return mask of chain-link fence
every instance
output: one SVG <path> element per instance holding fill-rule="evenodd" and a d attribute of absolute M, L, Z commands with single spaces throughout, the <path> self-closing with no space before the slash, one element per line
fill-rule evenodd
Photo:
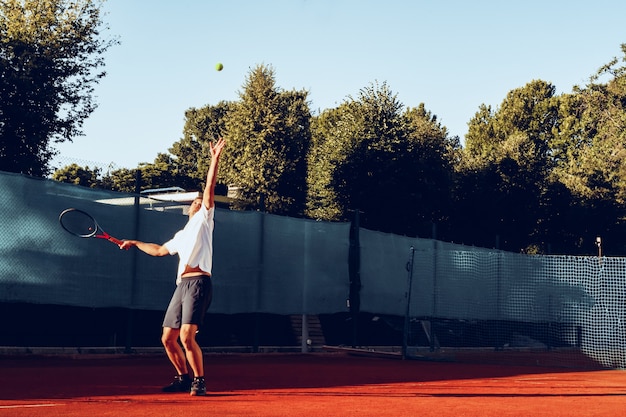
<path fill-rule="evenodd" d="M 403 320 L 412 321 L 410 343 L 437 349 L 442 346 L 510 348 L 514 347 L 565 348 L 579 351 L 606 367 L 625 367 L 624 347 L 626 343 L 625 300 L 626 258 L 613 258 L 523 255 L 458 245 L 427 239 L 412 238 L 360 229 L 356 247 L 361 253 L 356 276 L 350 265 L 350 224 L 323 222 L 282 217 L 259 212 L 243 212 L 217 208 L 215 220 L 214 282 L 215 294 L 210 315 L 223 318 L 224 327 L 238 327 L 237 318 L 245 314 L 251 341 L 263 337 L 251 322 L 265 318 L 310 315 L 320 316 L 329 343 L 363 344 L 376 322 L 401 335 Z M 0 303 L 6 311 L 23 311 L 15 316 L 1 318 L 12 329 L 26 329 L 52 309 L 77 309 L 89 315 L 101 312 L 128 322 L 131 315 L 159 313 L 165 308 L 174 286 L 177 257 L 153 258 L 137 250 L 123 251 L 103 239 L 79 239 L 63 231 L 58 222 L 59 213 L 70 206 L 88 211 L 111 236 L 163 243 L 185 224 L 184 206 L 179 202 L 158 202 L 152 198 L 104 191 L 7 173 L 0 173 L 3 213 L 0 217 Z M 130 342 L 122 327 L 114 330 L 100 324 L 110 343 Z M 347 304 L 357 276 L 358 292 L 360 323 Z M 406 270 L 409 248 L 415 252 L 410 275 Z M 367 314 L 370 326 L 365 326 L 362 314 Z M 139 332 L 137 325 L 126 332 Z M 51 323 L 62 327 L 73 323 Z M 38 317 L 27 314 L 37 310 Z"/>

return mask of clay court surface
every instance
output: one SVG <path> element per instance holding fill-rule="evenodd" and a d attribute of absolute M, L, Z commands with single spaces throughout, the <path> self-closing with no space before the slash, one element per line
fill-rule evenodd
<path fill-rule="evenodd" d="M 206 359 L 208 396 L 191 398 L 188 394 L 163 394 L 160 387 L 170 382 L 173 374 L 165 355 L 117 355 L 39 356 L 29 355 L 0 357 L 0 416 L 142 417 L 155 416 L 347 416 L 482 416 L 623 416 L 626 409 L 626 370 L 585 370 L 555 367 L 488 365 L 356 356 L 344 353 L 272 354 L 207 354 Z"/>

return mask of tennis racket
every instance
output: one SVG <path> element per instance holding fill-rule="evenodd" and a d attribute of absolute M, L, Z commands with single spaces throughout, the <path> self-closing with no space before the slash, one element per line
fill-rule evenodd
<path fill-rule="evenodd" d="M 94 218 L 84 211 L 74 208 L 69 208 L 60 213 L 59 220 L 62 227 L 68 232 L 76 236 L 83 238 L 98 238 L 105 239 L 120 246 L 123 242 L 111 236 L 103 230 L 100 227 Z"/>

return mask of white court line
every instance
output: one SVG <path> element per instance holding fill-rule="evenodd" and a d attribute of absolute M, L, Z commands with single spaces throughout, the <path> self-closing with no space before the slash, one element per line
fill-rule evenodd
<path fill-rule="evenodd" d="M 28 404 L 14 405 L 0 406 L 0 409 L 25 408 L 30 408 L 47 407 L 63 405 L 64 404 L 58 404 L 50 403 L 48 404 Z"/>

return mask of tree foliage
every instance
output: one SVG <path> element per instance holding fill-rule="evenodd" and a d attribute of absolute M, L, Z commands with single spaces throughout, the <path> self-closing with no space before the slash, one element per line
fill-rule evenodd
<path fill-rule="evenodd" d="M 483 105 L 470 122 L 464 151 L 458 199 L 457 221 L 463 228 L 463 240 L 482 235 L 492 242 L 478 242 L 483 245 L 494 244 L 504 249 L 526 249 L 530 246 L 540 245 L 543 237 L 538 227 L 544 218 L 548 207 L 544 198 L 549 187 L 549 176 L 553 162 L 551 158 L 551 146 L 558 117 L 558 101 L 555 96 L 555 87 L 545 81 L 535 80 L 523 87 L 511 91 L 495 112 Z"/>
<path fill-rule="evenodd" d="M 462 174 L 457 189 L 461 214 L 457 222 L 466 238 L 480 244 L 474 236 L 499 236 L 502 249 L 571 252 L 594 250 L 596 235 L 613 236 L 623 229 L 626 162 L 626 98 L 626 80 L 624 66 L 619 67 L 619 59 L 614 59 L 593 75 L 585 88 L 575 87 L 572 93 L 555 96 L 555 87 L 539 79 L 510 92 L 497 111 L 483 105 L 470 122 L 460 170 Z M 622 49 L 626 57 L 626 45 Z"/>
<path fill-rule="evenodd" d="M 101 2 L 93 0 L 3 0 L 0 4 L 0 160 L 3 170 L 41 176 L 48 174 L 50 160 L 56 154 L 54 143 L 70 140 L 80 134 L 83 122 L 96 107 L 93 97 L 94 86 L 106 74 L 101 69 L 104 65 L 103 53 L 117 41 L 101 39 L 100 34 L 103 25 L 100 14 Z"/>
<path fill-rule="evenodd" d="M 173 157 L 169 168 L 176 172 L 176 178 L 180 180 L 179 186 L 189 190 L 193 189 L 201 190 L 206 179 L 206 174 L 210 164 L 210 158 L 209 143 L 225 135 L 225 117 L 231 106 L 228 102 L 223 101 L 214 106 L 209 105 L 201 108 L 191 108 L 185 112 L 185 122 L 183 130 L 183 138 L 173 144 L 169 151 Z M 185 181 L 186 176 L 189 180 Z"/>
<path fill-rule="evenodd" d="M 590 83 L 584 88 L 577 87 L 572 94 L 564 96 L 562 110 L 562 133 L 558 148 L 562 156 L 555 172 L 558 178 L 580 197 L 587 199 L 606 199 L 613 200 L 620 205 L 626 204 L 626 178 L 624 174 L 626 167 L 626 66 L 618 66 L 619 60 L 613 59 L 610 63 L 604 66 L 590 79 Z M 625 56 L 620 60 L 626 63 L 626 44 L 621 46 Z M 601 83 L 600 78 L 610 78 L 607 82 Z"/>
<path fill-rule="evenodd" d="M 272 213 L 296 216 L 303 215 L 306 190 L 306 157 L 310 140 L 310 112 L 305 91 L 284 91 L 276 86 L 274 69 L 270 66 L 260 65 L 251 70 L 245 83 L 238 102 L 233 103 L 225 117 L 225 138 L 228 142 L 228 151 L 223 155 L 220 165 L 220 172 L 227 184 L 238 188 L 240 195 L 239 208 L 262 209 Z"/>
<path fill-rule="evenodd" d="M 436 117 L 427 112 L 422 104 L 416 109 L 406 110 L 386 84 L 371 85 L 361 90 L 358 97 L 345 102 L 339 108 L 323 112 L 312 125 L 313 134 L 312 145 L 308 160 L 308 177 L 309 196 L 307 204 L 307 214 L 312 217 L 327 220 L 345 220 L 351 217 L 351 212 L 358 210 L 363 212 L 363 224 L 370 228 L 408 234 L 430 233 L 432 223 L 441 221 L 450 204 L 438 204 L 446 200 L 451 183 L 452 163 L 452 150 L 458 148 L 458 139 L 448 139 L 446 130 L 437 123 Z M 393 217 L 389 216 L 393 206 Z"/>
<path fill-rule="evenodd" d="M 102 188 L 102 182 L 100 178 L 101 172 L 100 168 L 88 168 L 90 166 L 82 167 L 74 163 L 57 170 L 53 173 L 52 178 L 57 181 L 94 188 Z"/>
<path fill-rule="evenodd" d="M 160 154 L 154 162 L 138 167 L 145 188 L 180 186 L 189 189 L 200 189 L 209 163 L 208 143 L 220 136 L 228 140 L 228 150 L 222 157 L 219 182 L 239 187 L 241 197 L 236 207 L 331 221 L 349 221 L 359 209 L 362 227 L 405 235 L 429 237 L 434 229 L 438 238 L 455 242 L 532 253 L 595 254 L 595 236 L 602 236 L 604 254 L 626 254 L 623 238 L 626 227 L 626 65 L 626 45 L 621 46 L 625 58 L 612 60 L 592 76 L 585 87 L 575 87 L 571 93 L 557 95 L 555 85 L 538 79 L 510 91 L 496 109 L 483 103 L 469 122 L 464 148 L 423 104 L 407 109 L 385 83 L 374 83 L 360 90 L 356 98 L 348 97 L 341 105 L 311 116 L 304 91 L 284 91 L 276 86 L 274 68 L 260 65 L 249 72 L 238 101 L 187 110 L 183 138 L 173 144 L 169 154 Z M 134 190 L 135 170 L 117 170 L 99 177 L 100 172 L 73 166 L 55 176 L 60 180 L 126 191 Z"/>

